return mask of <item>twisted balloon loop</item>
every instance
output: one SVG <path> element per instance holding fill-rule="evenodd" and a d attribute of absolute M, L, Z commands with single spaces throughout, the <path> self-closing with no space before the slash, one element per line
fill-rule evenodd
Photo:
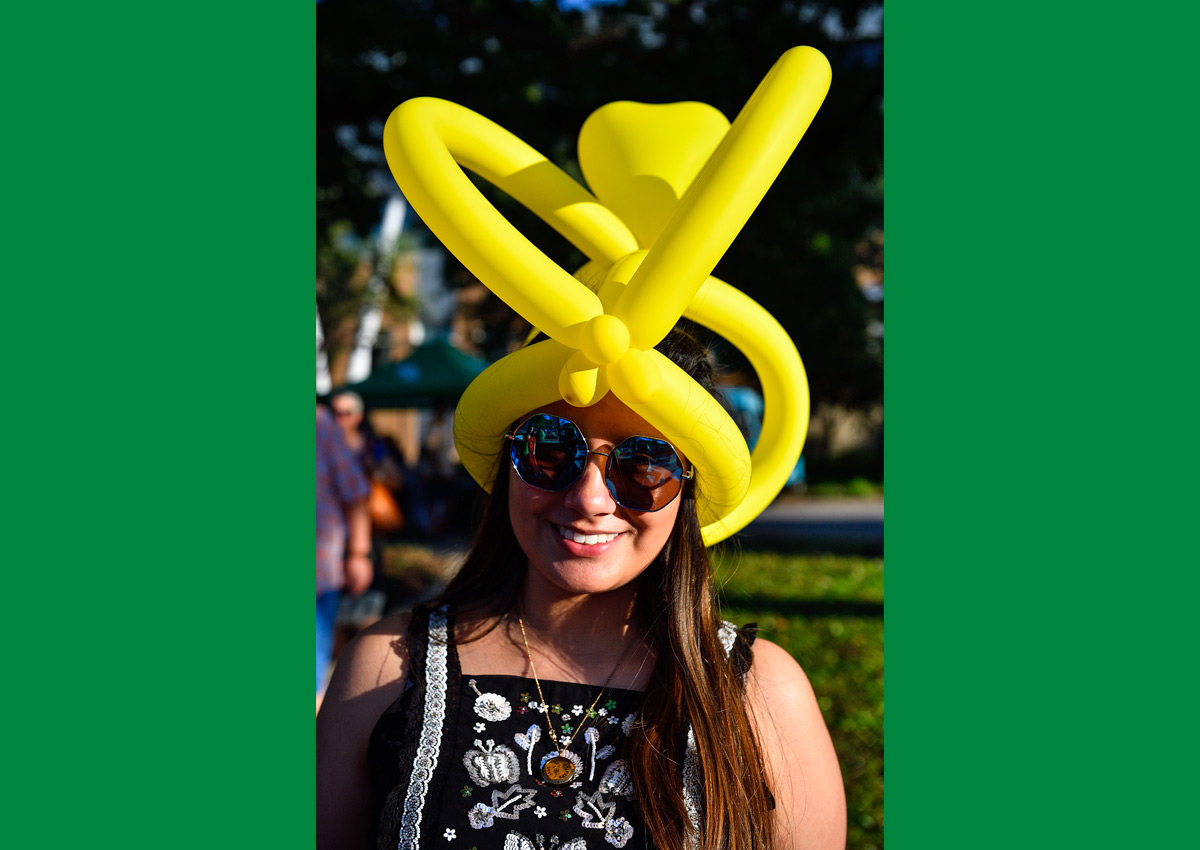
<path fill-rule="evenodd" d="M 810 47 L 788 50 L 768 72 L 732 124 L 714 107 L 694 102 L 653 105 L 623 101 L 602 106 L 586 120 L 579 136 L 579 161 L 591 192 L 513 134 L 467 108 L 436 98 L 415 98 L 395 108 L 384 129 L 384 148 L 391 171 L 415 211 L 466 268 L 549 339 L 516 351 L 485 370 L 464 393 L 455 415 L 455 443 L 466 469 L 489 492 L 506 428 L 523 413 L 562 399 L 578 407 L 594 404 L 610 392 L 662 432 L 696 467 L 697 504 L 706 544 L 712 545 L 742 528 L 777 496 L 801 453 L 809 416 L 807 379 L 795 346 L 780 325 L 756 301 L 710 275 L 803 136 L 830 88 L 830 67 L 824 56 Z M 763 383 L 764 415 L 760 439 L 752 456 L 737 426 L 714 398 L 654 348 L 682 316 L 720 333 L 746 355 Z M 590 258 L 573 276 L 529 242 L 478 191 L 462 169 L 476 173 L 530 208 Z"/>

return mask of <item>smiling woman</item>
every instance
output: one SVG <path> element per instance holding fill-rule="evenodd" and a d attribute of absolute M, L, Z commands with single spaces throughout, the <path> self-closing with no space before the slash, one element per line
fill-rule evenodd
<path fill-rule="evenodd" d="M 384 135 L 389 162 L 411 204 L 469 268 L 549 336 L 493 364 L 466 390 L 455 417 L 455 440 L 468 471 L 492 494 L 467 560 L 436 601 L 368 628 L 343 652 L 318 718 L 318 834 L 320 847 L 446 847 L 460 840 L 474 850 L 582 850 L 600 844 L 670 850 L 831 850 L 845 845 L 845 802 L 839 766 L 812 689 L 801 667 L 779 647 L 719 619 L 706 546 L 737 531 L 777 494 L 802 445 L 808 408 L 803 370 L 794 346 L 762 308 L 708 274 L 811 119 L 828 83 L 828 65 L 817 52 L 798 47 L 781 58 L 732 128 L 713 110 L 668 107 L 672 130 L 650 159 L 671 176 L 653 193 L 659 208 L 639 217 L 648 249 L 610 210 L 518 140 L 455 105 L 422 97 L 397 108 Z M 722 406 L 708 354 L 676 321 L 686 311 L 738 344 L 761 373 L 769 416 L 753 456 Z M 550 266 L 507 223 L 478 206 L 450 151 L 473 169 L 544 208 L 543 215 L 596 254 L 574 277 Z M 588 143 L 640 151 L 646 111 L 607 113 Z M 597 182 L 649 184 L 611 167 Z M 614 208 L 637 211 L 635 193 L 613 198 Z M 514 168 L 540 185 L 510 180 Z M 614 155 L 608 165 L 636 160 Z"/>
<path fill-rule="evenodd" d="M 668 478 L 678 486 L 671 488 L 648 488 L 623 478 L 613 457 L 629 440 L 662 439 L 662 435 L 610 394 L 594 406 L 573 412 L 578 424 L 557 416 L 545 418 L 558 423 L 568 423 L 579 440 L 573 474 L 563 468 L 558 471 L 558 480 L 550 480 L 542 468 L 535 474 L 523 461 L 516 440 L 531 419 L 516 430 L 512 463 L 509 473 L 509 512 L 512 528 L 530 567 L 526 591 L 541 603 L 557 596 L 604 592 L 630 585 L 664 547 L 678 515 L 681 479 Z M 538 415 L 571 413 L 570 405 L 560 402 L 537 411 Z M 657 492 L 666 503 L 649 511 Z M 646 508 L 625 507 L 634 501 L 646 504 Z M 624 504 L 618 501 L 617 494 L 625 494 Z M 645 497 L 635 500 L 632 490 Z"/>
<path fill-rule="evenodd" d="M 521 425 L 514 429 L 471 554 L 439 599 L 417 612 L 387 619 L 364 632 L 342 656 L 319 717 L 319 807 L 322 847 L 444 845 L 445 829 L 469 835 L 475 847 L 510 847 L 508 836 L 554 835 L 564 842 L 601 836 L 616 847 L 682 847 L 690 828 L 729 847 L 835 847 L 844 842 L 844 802 L 836 758 L 804 673 L 776 646 L 719 622 L 696 510 L 696 482 L 681 473 L 690 464 L 672 450 L 653 486 L 614 482 L 613 456 L 634 437 L 667 443 L 656 429 L 611 395 L 583 410 L 558 402 L 530 413 L 564 432 L 550 452 Z M 705 352 L 688 334 L 674 330 L 658 348 L 708 391 L 717 392 Z M 647 511 L 626 506 L 614 494 L 643 486 Z M 553 472 L 535 459 L 558 456 Z"/>

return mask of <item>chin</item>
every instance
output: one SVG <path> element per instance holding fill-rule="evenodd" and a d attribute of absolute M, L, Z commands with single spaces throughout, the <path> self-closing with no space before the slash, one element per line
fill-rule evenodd
<path fill-rule="evenodd" d="M 536 574 L 563 592 L 570 595 L 600 595 L 619 591 L 636 589 L 642 570 L 632 577 L 614 576 L 602 568 L 594 565 L 578 566 L 570 563 L 554 564 L 540 567 L 531 563 L 530 574 Z"/>

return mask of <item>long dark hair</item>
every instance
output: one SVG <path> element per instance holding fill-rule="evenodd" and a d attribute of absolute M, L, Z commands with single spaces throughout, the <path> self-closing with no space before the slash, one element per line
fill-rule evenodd
<path fill-rule="evenodd" d="M 686 483 L 677 518 L 668 542 L 640 578 L 635 613 L 658 656 L 626 754 L 651 843 L 665 850 L 682 850 L 692 826 L 683 795 L 682 766 L 688 728 L 693 732 L 702 787 L 699 850 L 768 850 L 772 845 L 773 831 L 766 771 L 747 710 L 743 682 L 718 638 L 720 618 L 696 507 L 696 489 L 705 485 L 701 480 Z M 528 563 L 513 532 L 508 512 L 508 477 L 500 467 L 468 557 L 433 605 L 449 604 L 457 612 L 474 614 L 491 625 L 467 637 L 479 638 L 515 610 Z M 656 348 L 711 393 L 719 395 L 714 370 L 704 347 L 688 332 L 677 326 Z"/>

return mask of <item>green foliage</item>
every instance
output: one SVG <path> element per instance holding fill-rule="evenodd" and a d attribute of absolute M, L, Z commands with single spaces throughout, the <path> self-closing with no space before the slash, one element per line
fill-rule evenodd
<path fill-rule="evenodd" d="M 714 559 L 724 618 L 739 624 L 758 622 L 761 635 L 783 647 L 800 662 L 810 680 L 831 733 L 845 779 L 848 809 L 848 847 L 863 850 L 883 847 L 883 560 L 855 557 L 785 555 L 765 552 L 718 551 Z"/>
<path fill-rule="evenodd" d="M 805 491 L 807 495 L 821 497 L 841 497 L 858 498 L 880 496 L 884 496 L 884 486 L 882 482 L 876 482 L 866 478 L 858 477 L 846 482 L 832 481 L 816 482 L 808 484 Z"/>

